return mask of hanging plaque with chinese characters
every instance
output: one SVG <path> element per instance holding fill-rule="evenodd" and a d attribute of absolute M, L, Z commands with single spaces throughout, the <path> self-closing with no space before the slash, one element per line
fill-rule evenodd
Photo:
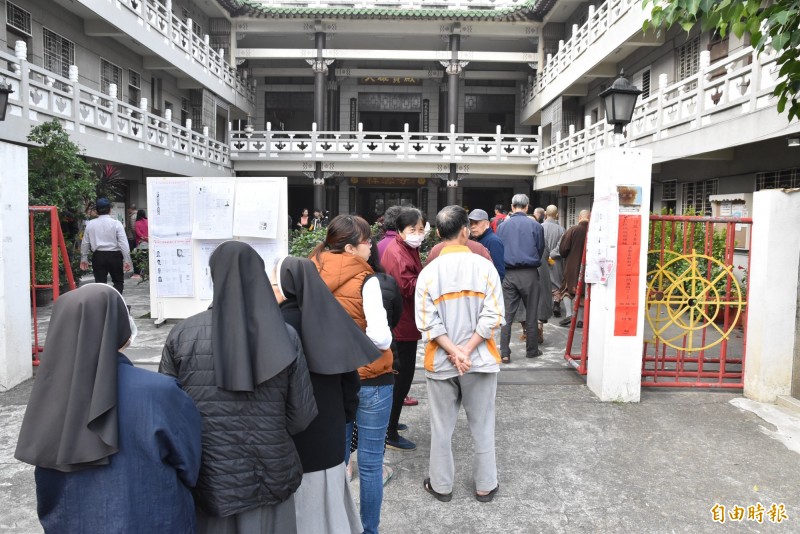
<path fill-rule="evenodd" d="M 422 85 L 422 78 L 403 76 L 367 76 L 358 78 L 359 85 L 384 85 L 407 86 L 415 86 Z"/>

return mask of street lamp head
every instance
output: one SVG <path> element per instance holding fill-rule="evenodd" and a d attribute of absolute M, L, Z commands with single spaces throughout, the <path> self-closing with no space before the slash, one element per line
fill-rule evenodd
<path fill-rule="evenodd" d="M 614 125 L 614 133 L 622 133 L 623 127 L 631 122 L 637 98 L 642 92 L 629 81 L 624 75 L 624 71 L 620 70 L 620 77 L 615 80 L 611 86 L 599 95 L 604 101 L 607 123 Z"/>
<path fill-rule="evenodd" d="M 9 95 L 13 90 L 10 85 L 8 87 L 0 81 L 0 121 L 5 120 L 6 112 L 8 103 Z"/>

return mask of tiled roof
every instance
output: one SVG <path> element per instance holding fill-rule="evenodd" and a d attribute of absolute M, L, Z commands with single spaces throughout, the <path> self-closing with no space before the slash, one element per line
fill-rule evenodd
<path fill-rule="evenodd" d="M 410 9 L 381 7 L 377 8 L 308 7 L 277 7 L 269 6 L 255 0 L 218 0 L 218 2 L 230 11 L 233 16 L 268 18 L 304 18 L 373 19 L 420 19 L 476 21 L 480 20 L 511 21 L 540 20 L 543 13 L 540 4 L 552 4 L 552 0 L 529 0 L 519 7 L 488 9 Z"/>

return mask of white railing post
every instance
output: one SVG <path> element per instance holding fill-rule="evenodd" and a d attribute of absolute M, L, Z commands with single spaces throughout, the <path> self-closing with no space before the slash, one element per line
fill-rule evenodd
<path fill-rule="evenodd" d="M 185 22 L 187 34 L 187 52 L 191 61 L 194 61 L 194 53 L 193 55 L 194 46 L 193 41 L 194 37 L 194 33 L 192 27 L 192 19 L 188 17 Z"/>
<path fill-rule="evenodd" d="M 75 125 L 75 131 L 78 131 L 77 125 L 79 124 L 80 118 L 80 98 L 79 75 L 79 68 L 75 65 L 70 65 L 68 71 L 70 83 L 68 91 L 71 95 L 72 99 L 72 120 Z"/>
<path fill-rule="evenodd" d="M 108 87 L 107 93 L 110 98 L 109 101 L 111 108 L 111 121 L 110 128 L 116 142 L 120 142 L 118 119 L 117 90 L 117 84 L 111 83 Z"/>
<path fill-rule="evenodd" d="M 27 45 L 25 41 L 16 41 L 15 46 L 15 56 L 18 61 L 14 66 L 15 71 L 20 77 L 19 96 L 19 100 L 22 110 L 22 117 L 26 119 L 29 115 L 30 97 L 29 87 L 30 69 L 27 59 Z"/>

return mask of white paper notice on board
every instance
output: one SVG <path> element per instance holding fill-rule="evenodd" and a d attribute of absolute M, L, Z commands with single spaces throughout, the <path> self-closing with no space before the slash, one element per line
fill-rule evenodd
<path fill-rule="evenodd" d="M 235 185 L 232 180 L 204 180 L 193 184 L 193 197 L 195 208 L 192 235 L 193 239 L 231 239 L 233 235 L 234 195 Z"/>
<path fill-rule="evenodd" d="M 156 181 L 149 186 L 149 229 L 151 237 L 171 239 L 190 236 L 192 231 L 191 214 L 190 181 L 186 180 Z"/>
<path fill-rule="evenodd" d="M 198 287 L 198 296 L 200 299 L 213 300 L 213 282 L 211 276 L 209 263 L 210 258 L 214 251 L 225 240 L 218 240 L 216 241 L 204 241 L 198 242 L 199 248 L 199 256 L 198 261 L 200 269 L 200 279 Z"/>
<path fill-rule="evenodd" d="M 189 237 L 178 239 L 151 239 L 150 244 L 154 249 L 152 259 L 153 263 L 150 267 L 151 279 L 155 284 L 158 297 L 194 297 L 194 283 L 192 249 L 192 243 Z"/>
<path fill-rule="evenodd" d="M 271 278 L 273 269 L 276 263 L 277 259 L 285 255 L 280 242 L 272 240 L 261 240 L 247 239 L 242 241 L 248 244 L 257 252 L 264 262 L 265 266 L 265 271 Z"/>
<path fill-rule="evenodd" d="M 263 183 L 241 181 L 237 185 L 233 231 L 235 236 L 271 239 L 277 238 L 278 226 L 278 214 L 280 195 L 280 185 L 276 183 Z"/>
<path fill-rule="evenodd" d="M 596 198 L 592 207 L 591 216 L 591 223 L 588 230 L 586 250 L 585 283 L 605 284 L 610 276 L 615 265 L 617 253 L 617 234 L 616 230 L 619 208 L 617 195 L 612 194 Z"/>

